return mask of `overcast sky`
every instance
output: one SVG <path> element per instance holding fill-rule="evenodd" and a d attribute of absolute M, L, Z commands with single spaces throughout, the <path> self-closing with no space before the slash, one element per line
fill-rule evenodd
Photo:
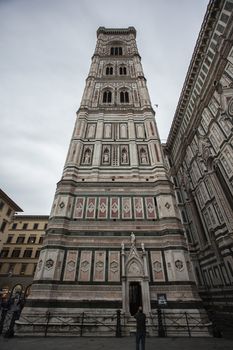
<path fill-rule="evenodd" d="M 0 0 L 0 116 L 1 124 L 0 145 L 1 153 L 0 172 L 1 188 L 24 210 L 24 214 L 49 214 L 56 187 L 56 183 L 60 180 L 75 120 L 76 112 L 79 107 L 96 42 L 96 31 L 99 26 L 112 27 L 123 27 L 134 26 L 137 31 L 137 43 L 152 103 L 158 105 L 156 118 L 161 139 L 165 141 L 167 137 L 200 28 L 208 4 L 208 0 L 30 0 Z"/>

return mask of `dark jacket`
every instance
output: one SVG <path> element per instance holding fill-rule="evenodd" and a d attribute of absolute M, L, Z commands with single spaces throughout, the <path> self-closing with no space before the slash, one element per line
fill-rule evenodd
<path fill-rule="evenodd" d="M 140 311 L 136 313 L 134 317 L 136 318 L 137 326 L 137 332 L 144 333 L 146 332 L 146 316 L 142 311 L 141 313 Z"/>

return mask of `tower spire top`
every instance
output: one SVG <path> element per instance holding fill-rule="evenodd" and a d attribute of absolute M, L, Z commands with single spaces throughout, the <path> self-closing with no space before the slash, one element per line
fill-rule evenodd
<path fill-rule="evenodd" d="M 136 39 L 136 29 L 132 26 L 127 27 L 129 28 L 107 28 L 103 26 L 102 26 L 98 28 L 97 33 L 97 38 L 101 33 L 104 34 L 114 34 L 127 35 L 131 33 L 133 34 Z"/>

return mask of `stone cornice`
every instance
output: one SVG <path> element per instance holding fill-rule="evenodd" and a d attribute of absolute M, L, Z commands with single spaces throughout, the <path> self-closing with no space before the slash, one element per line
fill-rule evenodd
<path fill-rule="evenodd" d="M 99 27 L 97 31 L 97 38 L 100 34 L 113 35 L 126 35 L 133 34 L 136 39 L 136 29 L 133 27 L 131 26 L 127 28 L 111 28 Z"/>
<path fill-rule="evenodd" d="M 34 220 L 32 221 L 37 220 L 47 220 L 49 219 L 49 215 L 15 215 L 13 218 L 14 221 L 19 221 L 30 220 Z"/>
<path fill-rule="evenodd" d="M 106 114 L 106 110 L 108 114 L 112 114 L 111 113 L 115 114 L 116 112 L 122 114 L 127 114 L 131 113 L 132 115 L 134 114 L 138 114 L 146 112 L 149 112 L 155 115 L 155 112 L 152 107 L 144 107 L 138 108 L 134 107 L 128 108 L 126 106 L 124 107 L 115 106 L 109 107 L 103 108 L 97 107 L 92 107 L 82 106 L 76 111 L 77 117 L 80 112 L 85 112 L 88 114 L 94 114 L 98 113 L 102 114 Z"/>
<path fill-rule="evenodd" d="M 111 58 L 111 61 L 127 60 L 132 59 L 135 57 L 138 57 L 141 61 L 141 57 L 139 53 L 135 53 L 135 52 L 131 54 L 127 54 L 122 56 L 110 56 L 107 54 L 106 53 L 101 55 L 100 54 L 95 52 L 92 56 L 91 58 L 92 60 L 96 57 L 99 57 L 99 59 L 104 60 L 110 60 Z"/>
<path fill-rule="evenodd" d="M 221 11 L 224 1 L 213 1 L 211 0 L 208 6 L 195 47 L 185 80 L 181 93 L 174 117 L 170 131 L 168 137 L 167 143 L 166 145 L 168 149 L 171 149 L 177 134 L 178 129 L 180 126 L 183 115 L 186 108 L 190 99 L 193 86 L 202 63 L 202 58 L 206 51 L 207 46 L 210 39 L 210 35 L 216 22 L 216 19 L 219 15 Z"/>

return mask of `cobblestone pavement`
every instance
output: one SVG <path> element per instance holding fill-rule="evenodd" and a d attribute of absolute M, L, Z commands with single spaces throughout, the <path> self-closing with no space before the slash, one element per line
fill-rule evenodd
<path fill-rule="evenodd" d="M 31 337 L 19 338 L 15 337 L 10 339 L 0 337 L 0 350 L 72 350 L 133 350 L 136 348 L 135 343 L 135 337 L 115 338 L 86 338 L 84 337 L 80 338 L 51 337 L 45 338 Z M 198 350 L 233 350 L 233 340 L 231 340 L 220 338 L 146 338 L 146 350 Z"/>

